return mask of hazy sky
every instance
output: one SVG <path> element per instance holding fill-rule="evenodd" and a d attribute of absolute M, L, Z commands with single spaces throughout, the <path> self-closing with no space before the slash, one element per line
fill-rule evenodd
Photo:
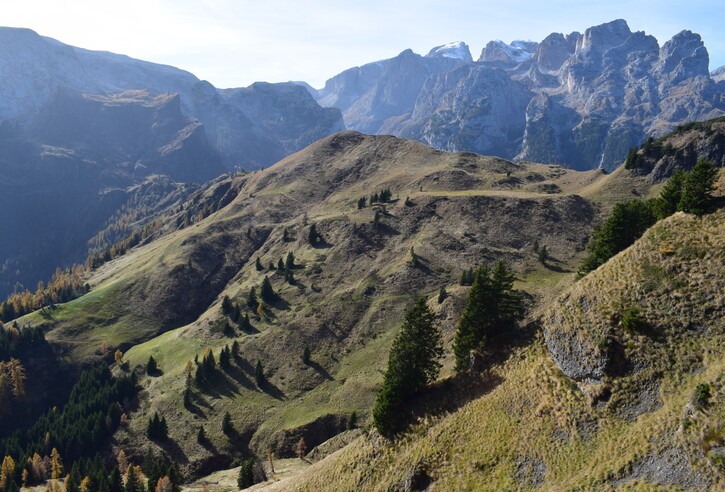
<path fill-rule="evenodd" d="M 725 64 L 725 38 L 722 28 L 725 11 L 725 0 L 576 0 L 500 0 L 496 1 L 370 0 L 361 1 L 329 0 L 306 1 L 302 0 L 71 0 L 1 0 L 0 25 L 26 27 L 65 43 L 89 49 L 110 51 L 183 68 L 219 87 L 245 86 L 257 80 L 271 81 L 303 80 L 321 88 L 326 79 L 347 68 L 396 55 L 408 47 L 424 55 L 434 46 L 457 40 L 468 42 L 475 60 L 488 40 L 529 39 L 539 41 L 552 32 L 569 33 L 618 18 L 625 18 L 633 31 L 642 30 L 655 36 L 661 44 L 685 28 L 701 34 L 710 54 L 710 70 Z"/>

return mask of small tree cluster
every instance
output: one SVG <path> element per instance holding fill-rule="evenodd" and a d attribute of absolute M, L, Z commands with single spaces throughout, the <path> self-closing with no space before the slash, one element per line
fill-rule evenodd
<path fill-rule="evenodd" d="M 469 268 L 468 270 L 462 270 L 461 276 L 459 284 L 462 286 L 470 286 L 474 283 L 475 273 L 473 268 Z"/>
<path fill-rule="evenodd" d="M 370 198 L 370 204 L 379 203 L 389 203 L 392 198 L 392 193 L 389 188 L 381 190 L 379 193 L 373 193 Z"/>
<path fill-rule="evenodd" d="M 523 316 L 524 311 L 520 293 L 512 288 L 515 278 L 513 273 L 503 261 L 499 261 L 492 272 L 486 264 L 477 270 L 465 307 L 457 328 L 454 341 L 455 366 L 459 372 L 470 367 L 472 356 L 476 353 L 480 353 L 487 340 L 514 328 Z"/>
<path fill-rule="evenodd" d="M 158 441 L 162 441 L 168 439 L 168 429 L 165 417 L 160 417 L 156 411 L 154 416 L 149 419 L 147 430 L 147 437 L 151 440 Z"/>
<path fill-rule="evenodd" d="M 195 376 L 196 383 L 201 389 L 212 383 L 217 374 L 217 367 L 216 360 L 211 350 L 208 349 L 202 359 L 201 363 L 197 365 Z"/>

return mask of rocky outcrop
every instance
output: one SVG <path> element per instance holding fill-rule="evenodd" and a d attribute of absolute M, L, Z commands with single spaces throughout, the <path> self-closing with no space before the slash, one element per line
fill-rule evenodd
<path fill-rule="evenodd" d="M 541 162 L 561 163 L 579 169 L 603 168 L 612 169 L 622 163 L 629 148 L 640 144 L 648 136 L 661 136 L 683 122 L 708 120 L 725 114 L 725 89 L 719 73 L 708 74 L 708 54 L 698 34 L 684 30 L 660 47 L 656 39 L 642 32 L 632 32 L 622 19 L 569 34 L 550 34 L 541 43 L 514 41 L 510 45 L 500 41 L 488 42 L 476 63 L 465 62 L 422 69 L 420 63 L 402 64 L 401 57 L 412 61 L 417 55 L 407 51 L 395 58 L 348 71 L 330 80 L 317 97 L 321 105 L 342 108 L 348 128 L 371 133 L 388 133 L 415 138 L 442 149 L 470 151 Z M 499 71 L 495 85 L 480 82 L 482 74 L 490 81 L 494 77 L 480 68 Z M 481 115 L 493 108 L 508 108 L 490 119 Z M 460 83 L 465 69 L 471 80 Z M 525 93 L 526 101 L 518 100 Z"/>

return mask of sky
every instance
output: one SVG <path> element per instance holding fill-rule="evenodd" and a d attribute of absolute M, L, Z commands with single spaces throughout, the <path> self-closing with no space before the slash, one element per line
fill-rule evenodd
<path fill-rule="evenodd" d="M 516 39 L 540 41 L 552 32 L 570 33 L 620 18 L 626 19 L 632 31 L 643 31 L 656 37 L 661 45 L 678 32 L 687 29 L 700 34 L 710 54 L 710 70 L 725 65 L 725 38 L 721 23 L 725 16 L 725 0 L 608 0 L 547 0 L 469 0 L 465 1 L 397 0 L 265 0 L 0 0 L 0 25 L 29 28 L 67 44 L 88 49 L 110 51 L 153 62 L 168 64 L 187 70 L 221 88 L 246 86 L 256 81 L 278 82 L 303 80 L 320 89 L 327 79 L 348 68 L 395 56 L 407 48 L 424 55 L 433 47 L 453 41 L 466 41 L 475 60 L 487 42 L 496 38 L 509 42 Z"/>

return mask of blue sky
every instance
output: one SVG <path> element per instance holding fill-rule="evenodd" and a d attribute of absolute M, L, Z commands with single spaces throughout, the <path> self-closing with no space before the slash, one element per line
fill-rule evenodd
<path fill-rule="evenodd" d="M 394 56 L 408 47 L 423 55 L 434 46 L 457 40 L 468 42 L 475 60 L 488 40 L 529 39 L 539 41 L 552 32 L 570 33 L 619 18 L 625 18 L 633 31 L 644 31 L 656 37 L 661 45 L 681 30 L 688 29 L 701 34 L 710 54 L 710 70 L 725 65 L 725 37 L 721 26 L 725 15 L 725 0 L 654 1 L 612 0 L 605 2 L 588 0 L 566 1 L 503 0 L 490 1 L 376 0 L 365 1 L 325 0 L 308 1 L 298 0 L 131 0 L 117 1 L 95 0 L 25 0 L 21 2 L 3 2 L 1 24 L 16 27 L 26 27 L 69 44 L 91 49 L 112 51 L 151 61 L 170 64 L 187 70 L 219 87 L 239 87 L 260 80 L 271 81 L 304 80 L 320 88 L 326 79 L 347 68 Z"/>

